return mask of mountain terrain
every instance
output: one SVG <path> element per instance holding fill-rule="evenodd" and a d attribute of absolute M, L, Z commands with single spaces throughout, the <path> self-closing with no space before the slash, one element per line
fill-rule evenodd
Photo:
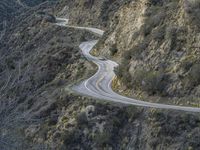
<path fill-rule="evenodd" d="M 116 70 L 118 77 L 115 82 L 116 90 L 117 90 L 124 94 L 142 99 L 148 99 L 162 101 L 166 103 L 178 103 L 184 105 L 199 105 L 199 87 L 200 83 L 199 76 L 199 54 L 200 50 L 199 39 L 199 8 L 200 2 L 198 1 L 183 0 L 177 1 L 156 1 L 142 0 L 137 2 L 133 1 L 126 5 L 125 5 L 115 13 L 115 16 L 111 24 L 110 31 L 102 40 L 98 52 L 102 53 L 106 56 L 111 55 L 109 56 L 121 64 L 119 66 Z"/>
<path fill-rule="evenodd" d="M 91 76 L 97 71 L 97 67 L 82 56 L 79 46 L 83 41 L 100 39 L 91 54 L 97 55 L 117 61 L 120 66 L 114 69 L 117 75 L 113 82 L 113 89 L 121 94 L 147 101 L 193 106 L 198 108 L 200 95 L 199 60 L 199 42 L 200 38 L 199 25 L 200 1 L 196 0 L 79 0 L 56 0 L 52 1 L 32 0 L 11 1 L 1 0 L 0 5 L 0 83 L 0 149 L 7 150 L 41 150 L 73 150 L 77 149 L 84 150 L 99 150 L 104 149 L 123 150 L 195 150 L 200 148 L 200 118 L 198 113 L 133 106 L 100 100 L 74 93 L 70 87 Z M 62 27 L 55 25 L 56 17 L 69 18 L 69 25 L 95 27 L 106 30 L 102 38 L 87 31 L 68 27 Z"/>

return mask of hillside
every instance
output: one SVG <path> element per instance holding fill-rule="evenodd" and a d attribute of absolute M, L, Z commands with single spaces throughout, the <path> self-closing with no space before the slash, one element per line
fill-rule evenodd
<path fill-rule="evenodd" d="M 37 142 L 33 145 L 33 140 L 30 144 L 27 137 L 24 138 L 25 128 L 31 128 L 32 125 L 41 125 L 47 121 L 53 112 L 54 112 L 57 117 L 56 111 L 58 103 L 60 103 L 59 99 L 74 100 L 73 96 L 70 96 L 61 91 L 67 85 L 69 85 L 92 73 L 91 71 L 93 67 L 83 59 L 79 59 L 81 56 L 78 46 L 82 40 L 91 39 L 96 39 L 93 35 L 84 31 L 77 31 L 72 29 L 68 29 L 56 26 L 49 22 L 49 18 L 54 19 L 49 15 L 41 15 L 41 11 L 48 13 L 49 9 L 54 7 L 50 2 L 41 6 L 22 11 L 18 16 L 7 22 L 7 28 L 6 33 L 3 37 L 0 42 L 1 47 L 0 52 L 1 57 L 0 64 L 0 95 L 1 99 L 0 118 L 1 122 L 0 124 L 1 140 L 0 149 L 13 149 L 20 148 L 29 149 L 33 146 L 33 148 L 38 146 Z M 88 67 L 88 71 L 84 69 Z M 57 111 L 61 111 L 61 107 L 60 109 Z"/>
<path fill-rule="evenodd" d="M 125 5 L 115 13 L 115 16 L 111 24 L 111 30 L 102 40 L 98 49 L 101 54 L 103 53 L 113 59 L 120 63 L 120 67 L 115 69 L 118 76 L 113 86 L 124 94 L 132 95 L 141 99 L 149 99 L 149 95 L 151 100 L 160 99 L 161 102 L 170 103 L 177 103 L 187 105 L 189 104 L 194 105 L 199 105 L 199 84 L 200 86 L 199 71 L 199 54 L 200 50 L 199 39 L 199 24 L 200 20 L 199 16 L 200 8 L 200 3 L 198 0 L 194 1 L 183 0 L 169 1 L 138 0 L 137 2 L 133 1 Z"/>
<path fill-rule="evenodd" d="M 53 1 L 31 0 L 20 0 L 24 7 L 15 1 L 0 1 L 1 10 L 0 19 L 6 21 L 6 31 L 2 27 L 3 35 L 0 41 L 0 149 L 5 150 L 56 150 L 82 150 L 105 149 L 122 150 L 120 149 L 155 150 L 161 149 L 166 150 L 195 150 L 200 148 L 200 122 L 199 113 L 193 113 L 181 111 L 156 109 L 152 108 L 131 106 L 125 104 L 109 102 L 92 98 L 75 93 L 71 90 L 71 86 L 78 83 L 84 79 L 91 77 L 96 71 L 97 67 L 82 56 L 79 46 L 83 41 L 94 40 L 100 38 L 87 31 L 55 25 L 55 16 L 69 18 L 70 25 L 96 27 L 106 30 L 93 52 L 96 55 L 102 55 L 116 61 L 120 64 L 116 71 L 118 77 L 113 81 L 113 86 L 117 92 L 146 100 L 157 101 L 165 103 L 178 103 L 197 106 L 199 98 L 199 37 L 199 1 L 169 0 L 101 0 L 57 0 Z M 9 12 L 5 17 L 5 11 Z"/>

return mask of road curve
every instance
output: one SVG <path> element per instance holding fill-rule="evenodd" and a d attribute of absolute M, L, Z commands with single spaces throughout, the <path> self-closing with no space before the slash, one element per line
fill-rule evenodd
<path fill-rule="evenodd" d="M 83 95 L 85 95 L 93 97 L 101 100 L 105 100 L 109 101 L 138 106 L 149 107 L 153 108 L 166 109 L 170 109 L 183 111 L 196 112 L 200 112 L 200 108 L 194 107 L 190 107 L 174 105 L 170 105 L 157 103 L 154 103 L 138 100 L 120 95 L 114 92 L 111 87 L 112 81 L 115 76 L 114 69 L 114 68 L 119 65 L 115 62 L 110 60 L 106 60 L 99 57 L 95 57 L 91 55 L 90 54 L 90 50 L 91 51 L 98 41 L 94 40 L 96 41 L 90 41 L 84 42 L 79 46 L 82 51 L 83 55 L 89 60 L 87 61 L 91 61 L 94 63 L 98 66 L 98 70 L 93 76 L 88 79 L 83 81 L 79 84 L 72 87 L 72 90 Z M 74 28 L 87 30 L 92 32 L 101 36 L 103 35 L 104 31 L 94 28 L 83 27 L 67 26 L 68 20 L 69 19 L 57 18 L 57 22 L 56 24 L 60 26 L 72 27 Z"/>

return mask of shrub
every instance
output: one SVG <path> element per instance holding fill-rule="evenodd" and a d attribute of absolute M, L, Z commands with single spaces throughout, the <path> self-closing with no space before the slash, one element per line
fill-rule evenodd
<path fill-rule="evenodd" d="M 164 74 L 160 72 L 150 71 L 146 73 L 146 77 L 145 75 L 143 82 L 144 81 L 142 84 L 142 89 L 148 93 L 149 95 L 160 94 L 164 94 L 164 91 L 166 84 L 163 79 L 164 79 Z"/>
<path fill-rule="evenodd" d="M 135 46 L 131 52 L 131 57 L 137 60 L 141 59 L 142 57 L 142 55 L 141 55 L 143 51 L 145 51 L 148 46 L 148 42 L 146 41 L 144 41 L 140 43 L 136 46 Z"/>
<path fill-rule="evenodd" d="M 77 117 L 76 119 L 77 121 L 78 126 L 79 125 L 83 125 L 88 123 L 88 120 L 85 112 L 81 112 Z"/>
<path fill-rule="evenodd" d="M 144 41 L 140 43 L 131 49 L 129 50 L 124 52 L 123 57 L 124 57 L 124 61 L 127 61 L 131 59 L 136 59 L 137 60 L 141 59 L 142 56 L 141 55 L 144 50 L 145 52 L 145 50 L 148 46 L 148 41 Z"/>
<path fill-rule="evenodd" d="M 199 141 L 200 137 L 200 131 L 198 127 L 195 127 L 197 128 L 193 128 L 195 129 L 191 132 L 190 137 L 189 139 L 188 137 L 188 141 L 187 145 L 190 145 L 190 149 L 188 150 L 194 150 L 199 149 L 200 145 Z"/>
<path fill-rule="evenodd" d="M 61 139 L 62 139 L 64 144 L 67 148 L 70 147 L 71 144 L 75 144 L 79 142 L 80 142 L 81 138 L 82 134 L 81 136 L 81 131 L 77 129 L 73 129 L 69 131 L 67 131 L 63 134 L 61 135 Z"/>
<path fill-rule="evenodd" d="M 102 146 L 106 144 L 109 144 L 111 139 L 111 133 L 104 131 L 104 132 L 96 134 L 94 139 L 99 146 Z"/>
<path fill-rule="evenodd" d="M 117 67 L 116 67 L 114 71 L 115 71 L 116 75 L 120 78 L 124 78 L 124 75 L 128 73 L 129 64 L 129 60 L 125 58 L 121 61 L 123 62 Z"/>
<path fill-rule="evenodd" d="M 109 49 L 110 51 L 110 53 L 112 56 L 116 54 L 118 51 L 116 44 L 112 45 L 113 46 Z"/>
<path fill-rule="evenodd" d="M 81 34 L 79 41 L 82 42 L 86 41 L 86 39 L 84 35 L 85 34 Z"/>
<path fill-rule="evenodd" d="M 185 0 L 184 7 L 185 5 L 185 9 L 189 16 L 189 20 L 194 23 L 198 26 L 200 25 L 200 14 L 199 16 L 200 12 L 200 1 L 198 0 Z"/>
<path fill-rule="evenodd" d="M 138 109 L 138 107 L 133 106 L 129 106 L 126 108 L 126 112 L 129 119 L 134 120 L 140 113 L 140 109 Z"/>
<path fill-rule="evenodd" d="M 132 50 L 127 50 L 129 51 L 125 51 L 123 55 L 123 58 L 126 60 L 130 60 L 132 57 Z"/>
<path fill-rule="evenodd" d="M 176 40 L 177 42 L 176 38 L 177 40 L 177 30 L 179 30 L 175 27 L 168 27 L 166 30 L 166 32 L 165 39 L 170 41 L 170 50 L 171 50 L 175 49 L 176 45 Z"/>
<path fill-rule="evenodd" d="M 164 0 L 149 0 L 150 4 L 154 5 L 158 5 L 162 6 L 164 2 L 162 1 Z"/>
<path fill-rule="evenodd" d="M 162 41 L 164 39 L 165 35 L 165 27 L 160 27 L 154 31 L 153 34 L 153 39 L 158 41 Z"/>
<path fill-rule="evenodd" d="M 165 19 L 166 13 L 164 9 L 161 8 L 163 7 L 153 6 L 151 7 L 150 8 L 146 10 L 146 14 L 145 14 L 147 17 L 145 21 L 145 23 L 141 28 L 141 33 L 145 36 L 147 36 L 151 33 L 152 29 L 156 27 L 160 24 L 161 24 L 164 19 Z"/>
<path fill-rule="evenodd" d="M 114 68 L 114 71 L 118 78 L 122 78 L 123 76 L 123 69 L 120 64 L 119 66 Z"/>
<path fill-rule="evenodd" d="M 145 76 L 146 72 L 145 70 L 141 69 L 137 69 L 135 72 L 133 77 L 132 78 L 132 83 L 133 87 L 138 88 L 142 86 L 142 82 Z"/>
<path fill-rule="evenodd" d="M 12 70 L 15 69 L 15 63 L 13 59 L 14 58 L 6 58 L 5 61 L 6 66 L 7 64 L 8 69 Z"/>
<path fill-rule="evenodd" d="M 127 86 L 125 87 L 132 88 L 131 80 L 131 76 L 129 72 L 127 71 L 128 72 L 124 72 L 122 80 L 122 82 Z"/>
<path fill-rule="evenodd" d="M 184 62 L 182 65 L 183 69 L 186 71 L 187 71 L 191 68 L 192 64 L 191 62 Z"/>
<path fill-rule="evenodd" d="M 192 66 L 189 73 L 189 79 L 193 85 L 199 85 L 200 83 L 200 64 L 196 64 Z"/>

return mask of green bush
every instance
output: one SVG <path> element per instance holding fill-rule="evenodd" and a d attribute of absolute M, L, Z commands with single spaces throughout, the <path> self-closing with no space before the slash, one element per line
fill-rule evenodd
<path fill-rule="evenodd" d="M 121 66 L 122 65 L 119 66 L 114 68 L 114 71 L 118 78 L 122 78 L 123 76 L 123 70 Z"/>
<path fill-rule="evenodd" d="M 159 41 L 160 41 L 164 40 L 165 34 L 165 29 L 166 31 L 165 27 L 160 27 L 154 31 L 153 34 L 153 39 Z"/>
<path fill-rule="evenodd" d="M 188 0 L 186 1 L 185 2 L 185 9 L 189 16 L 189 20 L 193 23 L 199 27 L 200 27 L 200 14 L 199 16 L 200 12 L 200 1 L 198 0 Z"/>
<path fill-rule="evenodd" d="M 150 71 L 148 72 L 147 72 L 144 78 L 142 85 L 142 89 L 148 93 L 149 95 L 160 94 L 164 94 L 164 90 L 166 86 L 166 82 L 162 79 L 164 79 L 164 74 L 160 72 L 156 71 Z"/>
<path fill-rule="evenodd" d="M 138 44 L 131 49 L 127 51 L 124 52 L 123 56 L 124 60 L 123 61 L 129 62 L 130 59 L 134 59 L 137 60 L 142 59 L 142 55 L 141 55 L 143 51 L 145 51 L 147 49 L 148 45 L 149 42 L 147 41 L 142 41 L 142 42 Z M 126 64 L 128 64 L 127 62 Z"/>
<path fill-rule="evenodd" d="M 158 26 L 162 23 L 165 18 L 166 14 L 165 9 L 163 9 L 163 7 L 156 6 L 152 6 L 146 10 L 145 15 L 146 18 L 145 23 L 141 28 L 141 32 L 144 36 L 148 36 L 152 31 L 152 29 Z"/>
<path fill-rule="evenodd" d="M 112 56 L 116 54 L 118 51 L 116 44 L 112 45 L 113 46 L 109 49 L 110 51 L 110 53 Z"/>
<path fill-rule="evenodd" d="M 135 72 L 133 77 L 132 78 L 132 84 L 135 89 L 140 88 L 142 86 L 142 82 L 145 77 L 146 71 L 142 69 L 137 69 Z"/>
<path fill-rule="evenodd" d="M 128 71 L 123 73 L 122 82 L 127 86 L 125 87 L 132 88 L 131 80 L 131 76 L 129 72 Z"/>
<path fill-rule="evenodd" d="M 77 121 L 78 126 L 79 125 L 83 125 L 88 123 L 88 120 L 85 112 L 81 112 L 77 117 L 76 119 Z"/>
<path fill-rule="evenodd" d="M 143 69 L 136 69 L 133 76 L 132 77 L 128 70 L 129 68 L 130 67 L 124 64 L 126 63 L 121 63 L 123 64 L 116 68 L 115 67 L 115 72 L 117 76 L 121 79 L 124 85 L 126 85 L 126 87 L 130 89 L 132 88 L 145 91 L 150 95 L 158 94 L 162 96 L 164 96 L 168 93 L 165 92 L 165 87 L 166 89 L 168 79 L 167 75 L 166 75 L 160 71 L 147 71 Z"/>
<path fill-rule="evenodd" d="M 136 46 L 135 46 L 131 52 L 131 56 L 132 58 L 137 60 L 142 59 L 142 55 L 141 55 L 143 51 L 145 51 L 146 50 L 148 46 L 148 42 L 146 41 L 144 41 L 140 43 Z"/>
<path fill-rule="evenodd" d="M 119 66 L 114 69 L 116 70 L 114 70 L 116 74 L 119 78 L 124 78 L 124 76 L 128 73 L 129 65 L 129 59 L 124 58 Z"/>
<path fill-rule="evenodd" d="M 171 27 L 171 26 L 167 28 L 166 31 L 165 39 L 170 41 L 170 50 L 171 50 L 175 49 L 176 45 L 177 37 L 177 32 L 178 28 L 176 27 Z"/>
<path fill-rule="evenodd" d="M 13 59 L 14 58 L 9 58 L 9 57 L 5 59 L 5 64 L 7 65 L 8 69 L 12 70 L 15 69 L 15 63 Z"/>
<path fill-rule="evenodd" d="M 187 61 L 182 62 L 181 67 L 182 67 L 184 71 L 187 71 L 192 67 L 193 63 L 194 62 L 189 61 L 185 60 Z"/>
<path fill-rule="evenodd" d="M 123 54 L 123 58 L 127 61 L 131 59 L 132 57 L 132 50 L 127 50 L 129 51 L 125 51 Z"/>
<path fill-rule="evenodd" d="M 200 64 L 196 64 L 192 66 L 189 73 L 189 79 L 191 83 L 195 86 L 195 85 L 199 85 L 200 83 Z"/>
<path fill-rule="evenodd" d="M 153 5 L 157 5 L 162 6 L 164 2 L 163 0 L 149 0 L 149 3 Z"/>
<path fill-rule="evenodd" d="M 132 120 L 134 120 L 140 113 L 140 109 L 137 108 L 139 107 L 133 106 L 128 106 L 126 109 L 127 117 Z"/>
<path fill-rule="evenodd" d="M 81 140 L 82 132 L 80 130 L 76 129 L 73 129 L 69 131 L 64 131 L 66 132 L 62 133 L 61 138 L 63 141 L 63 143 L 66 149 L 68 149 L 71 145 L 76 144 L 78 144 Z"/>
<path fill-rule="evenodd" d="M 106 144 L 109 144 L 111 139 L 111 134 L 108 132 L 104 131 L 104 132 L 96 134 L 94 139 L 95 141 L 98 145 L 98 146 L 102 146 Z"/>

